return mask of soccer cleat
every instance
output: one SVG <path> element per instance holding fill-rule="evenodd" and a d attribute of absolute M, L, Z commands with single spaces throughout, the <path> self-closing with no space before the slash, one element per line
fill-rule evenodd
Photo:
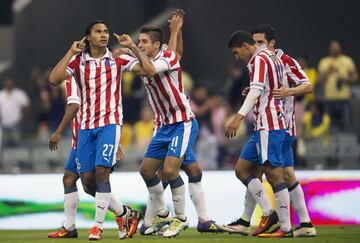
<path fill-rule="evenodd" d="M 177 218 L 173 218 L 170 223 L 169 228 L 161 235 L 167 238 L 169 238 L 177 236 L 180 232 L 182 230 L 183 230 L 185 226 L 186 228 L 187 220 L 183 221 Z"/>
<path fill-rule="evenodd" d="M 240 218 L 240 219 L 237 220 L 227 225 L 220 226 L 222 230 L 231 234 L 233 233 L 236 234 L 240 234 L 244 236 L 250 235 L 249 234 L 251 229 L 250 226 L 250 222 L 248 222 Z"/>
<path fill-rule="evenodd" d="M 101 240 L 102 238 L 102 230 L 97 226 L 95 226 L 90 229 L 90 233 L 88 239 L 91 240 Z"/>
<path fill-rule="evenodd" d="M 159 231 L 162 227 L 171 223 L 172 222 L 172 218 L 169 212 L 168 213 L 165 217 L 164 215 L 164 217 L 157 215 L 154 216 L 152 222 L 152 227 L 154 230 L 155 231 Z"/>
<path fill-rule="evenodd" d="M 145 226 L 143 223 L 140 229 L 140 234 L 143 235 L 147 236 L 151 235 L 156 232 L 152 226 Z"/>
<path fill-rule="evenodd" d="M 120 216 L 116 216 L 116 220 L 118 227 L 118 235 L 119 239 L 123 239 L 127 236 L 128 232 L 128 227 L 129 229 L 128 223 L 129 225 L 129 220 L 133 211 L 132 210 L 130 207 L 126 206 L 125 206 L 127 211 L 126 212 L 124 215 Z"/>
<path fill-rule="evenodd" d="M 293 232 L 294 237 L 315 237 L 317 233 L 315 228 L 312 224 L 311 222 L 307 223 L 301 223 L 299 227 L 296 228 Z"/>
<path fill-rule="evenodd" d="M 257 235 L 262 233 L 266 231 L 273 225 L 277 223 L 278 219 L 277 213 L 274 211 L 268 216 L 262 216 L 261 219 L 260 223 L 256 229 L 252 234 L 252 236 L 257 236 Z"/>
<path fill-rule="evenodd" d="M 273 231 L 269 233 L 262 233 L 257 235 L 257 237 L 262 238 L 286 238 L 293 237 L 293 233 L 292 230 L 286 232 L 280 229 L 280 227 L 279 227 Z"/>
<path fill-rule="evenodd" d="M 56 231 L 48 234 L 48 237 L 51 238 L 77 238 L 78 236 L 77 230 L 75 229 L 71 230 L 67 230 L 65 227 L 61 227 Z"/>
<path fill-rule="evenodd" d="M 201 222 L 199 221 L 197 225 L 197 231 L 201 233 L 218 233 L 222 232 L 221 228 L 212 220 L 207 220 L 209 221 Z"/>
<path fill-rule="evenodd" d="M 126 238 L 132 238 L 135 233 L 136 233 L 139 222 L 141 220 L 141 216 L 140 212 L 133 210 L 132 211 L 130 217 L 128 221 L 128 226 Z"/>

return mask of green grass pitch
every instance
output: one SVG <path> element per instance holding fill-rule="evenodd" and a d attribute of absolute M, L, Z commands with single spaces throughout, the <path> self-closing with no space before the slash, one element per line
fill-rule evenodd
<path fill-rule="evenodd" d="M 260 239 L 252 237 L 245 237 L 238 235 L 225 233 L 219 234 L 201 234 L 196 231 L 196 229 L 191 229 L 181 232 L 181 234 L 174 238 L 168 239 L 158 236 L 140 236 L 139 233 L 135 234 L 133 239 L 126 239 L 126 242 L 142 243 L 173 242 L 199 243 L 216 242 L 222 243 L 243 242 L 256 243 L 254 242 L 279 243 L 296 242 L 337 243 L 347 242 L 352 243 L 360 242 L 360 227 L 349 227 L 317 227 L 318 236 L 314 238 L 298 238 L 276 239 Z M 72 242 L 76 243 L 87 242 L 88 230 L 79 230 L 79 238 L 75 239 L 51 239 L 47 238 L 47 234 L 51 231 L 37 230 L 20 231 L 14 230 L 0 230 L 0 242 L 19 243 L 40 243 L 44 242 L 51 243 Z M 117 237 L 117 231 L 114 229 L 105 229 L 102 242 L 117 242 L 121 241 Z"/>

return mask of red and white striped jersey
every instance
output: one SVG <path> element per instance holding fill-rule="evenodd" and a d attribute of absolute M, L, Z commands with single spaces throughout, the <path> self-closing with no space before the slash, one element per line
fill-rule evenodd
<path fill-rule="evenodd" d="M 81 122 L 80 127 L 82 129 L 91 129 L 111 124 L 122 125 L 123 113 L 122 108 L 121 83 L 121 76 L 123 71 L 130 70 L 136 59 L 126 55 L 122 55 L 117 58 L 113 58 L 112 53 L 108 49 L 103 57 L 98 59 L 92 58 L 89 54 L 84 52 L 74 56 L 67 68 L 67 72 L 75 77 L 78 86 L 80 91 L 81 104 L 80 109 L 80 118 Z"/>
<path fill-rule="evenodd" d="M 167 125 L 190 120 L 194 115 L 190 107 L 188 98 L 185 94 L 182 79 L 182 72 L 179 61 L 179 58 L 175 52 L 168 50 L 161 50 L 153 61 L 153 64 L 158 73 L 152 77 L 142 77 L 148 97 L 149 103 L 154 113 L 155 123 L 157 126 L 161 121 L 161 125 Z"/>
<path fill-rule="evenodd" d="M 310 82 L 306 74 L 302 69 L 298 62 L 290 56 L 284 53 L 281 49 L 275 50 L 276 55 L 280 58 L 285 68 L 285 72 L 286 74 L 283 80 L 283 85 L 286 87 L 294 87 L 299 85 L 303 83 L 310 83 Z M 291 136 L 296 136 L 295 110 L 295 96 L 289 96 L 285 98 L 284 110 L 285 108 L 285 117 L 287 128 L 287 133 Z"/>
<path fill-rule="evenodd" d="M 74 103 L 80 105 L 81 105 L 81 100 L 79 94 L 78 86 L 77 86 L 75 78 L 71 75 L 66 79 L 65 87 L 66 86 L 67 101 L 67 105 L 74 104 Z M 71 121 L 72 137 L 72 148 L 75 149 L 77 148 L 78 133 L 80 121 L 80 112 L 79 110 L 75 118 Z"/>
<path fill-rule="evenodd" d="M 273 90 L 281 87 L 284 74 L 284 67 L 281 61 L 274 53 L 267 49 L 265 45 L 261 45 L 256 51 L 250 59 L 247 66 L 248 66 L 250 77 L 250 88 L 256 88 L 261 90 L 262 92 L 257 101 L 254 107 L 254 120 L 255 130 L 269 130 L 267 131 L 275 130 L 286 129 L 286 125 L 284 117 L 283 104 L 283 100 L 276 100 L 273 96 L 271 92 Z"/>

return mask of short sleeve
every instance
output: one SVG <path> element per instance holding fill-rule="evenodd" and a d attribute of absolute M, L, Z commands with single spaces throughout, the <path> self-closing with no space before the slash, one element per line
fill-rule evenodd
<path fill-rule="evenodd" d="M 82 54 L 76 54 L 78 55 L 74 55 L 70 61 L 66 69 L 67 73 L 71 76 L 72 76 L 76 73 L 76 69 L 80 68 L 79 67 L 80 61 L 80 55 Z"/>
<path fill-rule="evenodd" d="M 68 106 L 70 104 L 79 104 L 79 106 L 81 102 L 80 95 L 76 80 L 74 77 L 75 76 L 70 75 L 66 80 L 65 86 L 66 85 L 67 102 Z"/>
<path fill-rule="evenodd" d="M 256 88 L 262 90 L 264 90 L 266 80 L 266 76 L 268 71 L 268 68 L 264 59 L 259 56 L 256 56 L 254 59 L 252 66 L 251 64 L 250 79 L 250 87 L 252 88 Z"/>
<path fill-rule="evenodd" d="M 118 62 L 120 62 L 122 66 L 122 70 L 125 71 L 132 71 L 135 65 L 139 63 L 138 59 L 129 55 L 123 54 L 124 55 L 120 55 L 118 59 Z"/>
<path fill-rule="evenodd" d="M 310 83 L 310 82 L 306 74 L 302 69 L 300 65 L 297 61 L 290 57 L 288 57 L 286 62 L 286 66 L 285 69 L 287 74 L 291 79 L 294 83 L 295 85 L 299 85 L 303 83 Z"/>
<path fill-rule="evenodd" d="M 179 57 L 174 51 L 166 50 L 164 51 L 163 51 L 159 58 L 156 59 L 153 63 L 154 66 L 157 72 L 158 73 L 168 71 L 179 68 L 180 67 L 179 58 Z"/>

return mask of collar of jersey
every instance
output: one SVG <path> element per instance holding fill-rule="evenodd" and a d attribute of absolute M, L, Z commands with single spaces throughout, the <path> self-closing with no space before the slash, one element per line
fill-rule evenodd
<path fill-rule="evenodd" d="M 248 63 L 250 64 L 251 62 L 259 52 L 265 49 L 267 49 L 267 47 L 264 43 L 263 45 L 259 46 L 256 50 L 255 52 L 250 59 Z"/>
<path fill-rule="evenodd" d="M 285 52 L 281 49 L 275 49 L 275 53 L 277 57 L 281 58 L 284 53 Z"/>
<path fill-rule="evenodd" d="M 108 48 L 106 48 L 106 52 L 104 56 L 100 58 L 94 58 L 89 55 L 89 53 L 85 53 L 85 61 L 93 61 L 100 60 L 106 58 L 113 59 L 113 58 L 112 54 Z"/>

